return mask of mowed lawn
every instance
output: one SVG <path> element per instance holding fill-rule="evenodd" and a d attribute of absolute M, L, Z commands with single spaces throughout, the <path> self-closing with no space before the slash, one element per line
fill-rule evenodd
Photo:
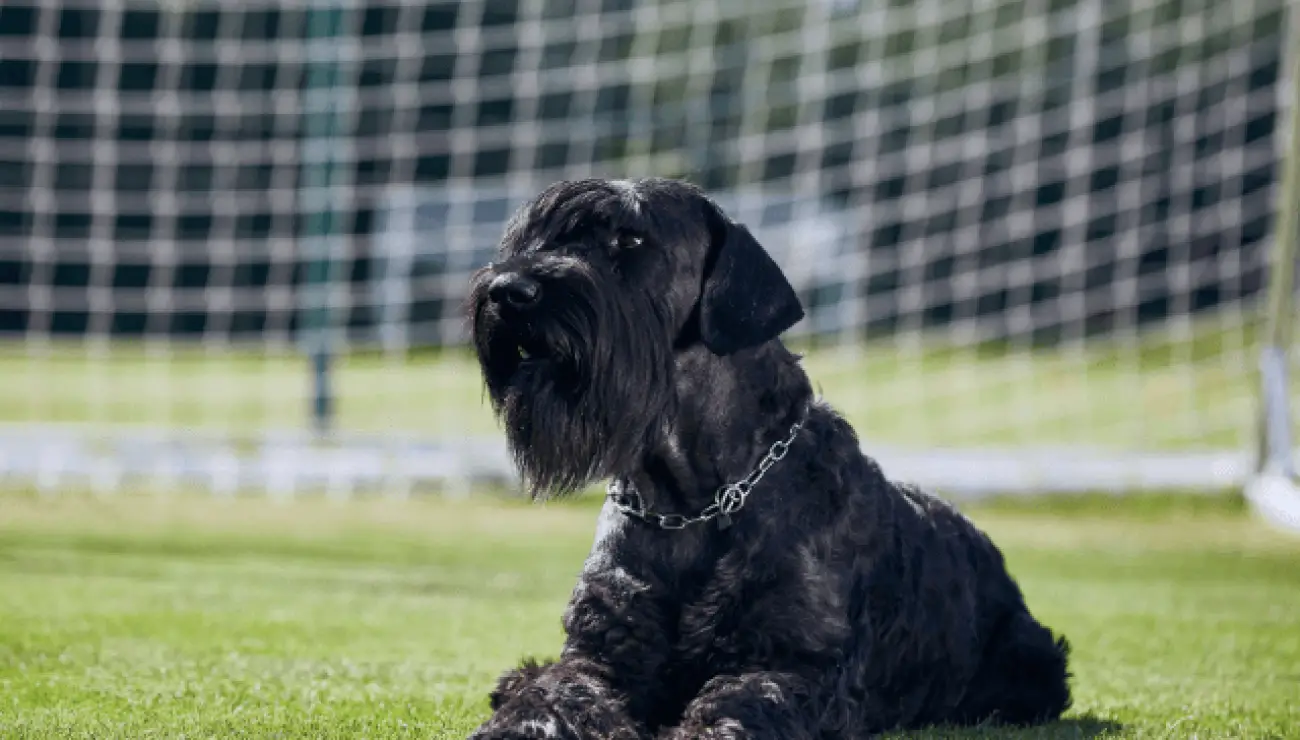
<path fill-rule="evenodd" d="M 0 738 L 323 738 L 462 738 L 487 715 L 486 692 L 496 674 L 525 655 L 554 656 L 560 644 L 559 616 L 590 544 L 595 510 L 592 501 L 537 506 L 482 496 L 466 502 L 218 500 L 197 495 L 93 497 L 71 494 L 48 499 L 13 490 L 0 494 Z M 1300 736 L 1300 543 L 1258 525 L 1230 498 L 1197 497 L 1123 500 L 1099 498 L 985 504 L 970 512 L 1003 546 L 1035 612 L 1074 641 L 1077 703 L 1066 722 L 1034 731 L 922 732 L 909 737 L 1283 738 Z"/>

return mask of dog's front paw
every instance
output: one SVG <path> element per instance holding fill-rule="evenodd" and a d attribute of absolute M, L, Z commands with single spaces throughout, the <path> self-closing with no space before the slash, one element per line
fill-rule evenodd
<path fill-rule="evenodd" d="M 752 740 L 755 736 L 747 730 L 740 721 L 732 719 L 724 719 L 711 726 L 706 726 L 688 723 L 667 730 L 660 734 L 659 740 Z"/>
<path fill-rule="evenodd" d="M 471 736 L 471 740 L 642 740 L 649 733 L 626 713 L 627 698 L 599 677 L 599 668 L 579 661 L 538 663 L 528 660 L 518 668 L 503 674 L 490 696 L 493 716 Z"/>
<path fill-rule="evenodd" d="M 555 714 L 542 707 L 513 702 L 502 707 L 470 736 L 468 740 L 578 740 L 578 736 Z"/>
<path fill-rule="evenodd" d="M 524 693 L 502 707 L 470 736 L 470 740 L 646 740 L 647 732 L 616 708 L 600 705 L 582 706 L 554 706 L 536 701 L 537 696 Z"/>

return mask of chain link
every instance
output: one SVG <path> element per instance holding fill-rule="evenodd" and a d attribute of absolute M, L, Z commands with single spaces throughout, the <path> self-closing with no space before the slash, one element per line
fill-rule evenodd
<path fill-rule="evenodd" d="M 678 530 L 719 517 L 724 525 L 729 525 L 729 517 L 741 509 L 755 486 L 774 464 L 785 457 L 802 427 L 803 422 L 799 421 L 792 425 L 786 438 L 775 442 L 750 474 L 740 481 L 723 485 L 715 493 L 713 502 L 694 515 L 663 514 L 647 510 L 639 493 L 630 485 L 619 479 L 612 480 L 607 486 L 607 497 L 621 513 L 667 530 Z"/>

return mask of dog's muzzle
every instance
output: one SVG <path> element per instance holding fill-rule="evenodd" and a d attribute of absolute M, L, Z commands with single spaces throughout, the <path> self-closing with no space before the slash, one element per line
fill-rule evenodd
<path fill-rule="evenodd" d="M 558 358 L 547 334 L 544 300 L 546 289 L 542 280 L 526 269 L 503 267 L 490 267 L 479 276 L 473 329 L 480 359 L 490 387 L 500 389 L 537 374 Z"/>

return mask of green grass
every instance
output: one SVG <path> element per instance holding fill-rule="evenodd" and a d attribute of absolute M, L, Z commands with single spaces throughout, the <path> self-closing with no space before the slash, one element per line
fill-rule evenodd
<path fill-rule="evenodd" d="M 930 337 L 807 351 L 805 365 L 824 396 L 842 410 L 868 443 L 920 446 L 1071 445 L 1125 449 L 1245 448 L 1251 441 L 1256 381 L 1252 329 L 1229 317 L 1188 328 L 1056 349 L 952 346 Z M 115 343 L 103 347 L 0 345 L 0 422 L 90 422 L 108 425 L 161 425 L 244 434 L 268 428 L 306 428 L 310 377 L 304 359 L 292 353 L 169 345 L 165 354 L 138 345 Z M 339 429 L 364 432 L 408 431 L 428 435 L 496 434 L 497 429 L 484 402 L 478 370 L 466 352 L 450 351 L 386 357 L 369 353 L 340 357 L 334 377 Z"/>
<path fill-rule="evenodd" d="M 102 499 L 71 494 L 49 500 L 13 491 L 0 495 L 0 735 L 7 738 L 276 737 L 459 738 L 487 714 L 485 694 L 495 674 L 525 655 L 554 655 L 560 643 L 559 616 L 591 540 L 594 511 L 589 502 L 536 506 L 495 500 L 332 503 L 313 499 L 278 505 L 260 500 L 130 496 Z M 970 512 L 1002 544 L 1035 612 L 1074 641 L 1077 703 L 1066 722 L 1035 732 L 920 732 L 913 737 L 1283 738 L 1300 736 L 1300 543 L 1261 528 L 1230 498 L 1115 499 L 1101 496 L 1069 500 L 987 504 Z"/>

